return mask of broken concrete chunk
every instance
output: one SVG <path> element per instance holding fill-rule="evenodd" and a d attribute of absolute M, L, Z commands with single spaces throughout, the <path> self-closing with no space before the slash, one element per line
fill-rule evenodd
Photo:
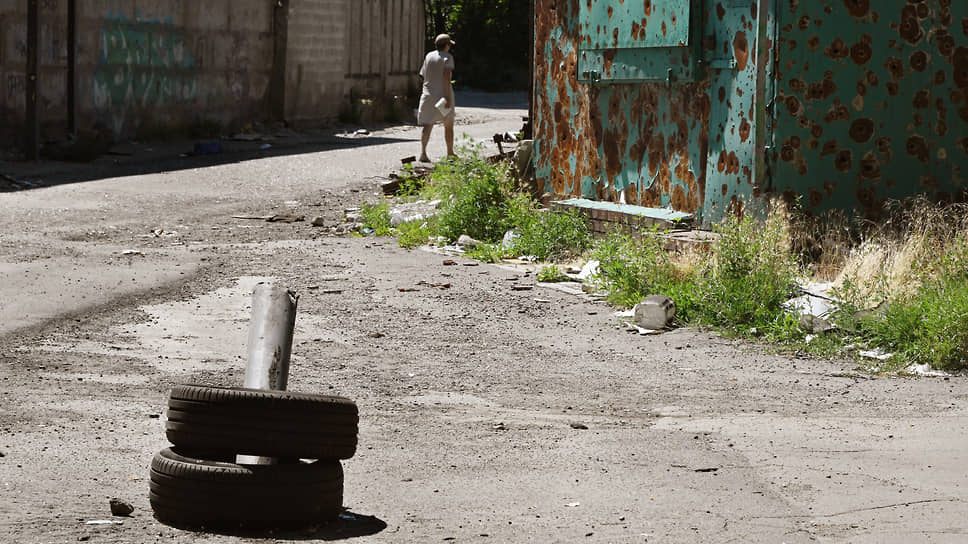
<path fill-rule="evenodd" d="M 823 318 L 808 314 L 800 315 L 799 324 L 800 329 L 806 332 L 816 334 L 828 332 L 834 330 L 836 327 Z"/>
<path fill-rule="evenodd" d="M 476 247 L 481 244 L 481 242 L 467 235 L 461 235 L 458 239 L 456 243 L 459 247 L 460 246 L 467 248 L 472 248 Z"/>
<path fill-rule="evenodd" d="M 396 206 L 390 210 L 390 221 L 392 226 L 396 227 L 404 223 L 422 220 L 436 215 L 441 202 L 440 200 L 429 201 L 421 201 L 401 204 Z"/>
<path fill-rule="evenodd" d="M 645 329 L 656 330 L 666 329 L 671 327 L 676 316 L 676 306 L 674 301 L 670 297 L 658 295 L 654 295 L 647 298 L 642 302 L 635 306 L 634 311 L 634 320 L 637 325 Z"/>

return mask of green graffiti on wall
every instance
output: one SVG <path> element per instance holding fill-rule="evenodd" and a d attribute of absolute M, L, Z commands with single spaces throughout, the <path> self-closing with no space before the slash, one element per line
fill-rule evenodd
<path fill-rule="evenodd" d="M 135 21 L 109 13 L 102 28 L 99 59 L 93 78 L 93 93 L 94 107 L 116 134 L 120 135 L 137 127 L 147 117 L 163 116 L 165 112 L 157 110 L 168 106 L 193 103 L 198 95 L 198 79 L 194 59 L 182 29 L 175 26 L 172 20 L 143 20 L 136 14 Z"/>

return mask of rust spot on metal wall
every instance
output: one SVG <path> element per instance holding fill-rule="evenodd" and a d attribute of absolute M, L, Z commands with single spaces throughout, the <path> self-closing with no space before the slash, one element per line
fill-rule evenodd
<path fill-rule="evenodd" d="M 821 152 L 821 156 L 827 156 L 835 153 L 839 150 L 839 145 L 837 141 L 833 140 L 828 140 L 830 141 L 825 142 L 822 148 Z"/>
<path fill-rule="evenodd" d="M 968 88 L 968 47 L 958 47 L 954 52 L 952 59 L 953 71 L 953 76 L 955 84 L 961 89 Z"/>
<path fill-rule="evenodd" d="M 870 0 L 844 0 L 844 3 L 848 10 L 849 14 L 855 17 L 866 17 L 870 9 Z"/>
<path fill-rule="evenodd" d="M 873 51 L 871 45 L 872 39 L 871 35 L 865 34 L 861 37 L 861 40 L 851 47 L 850 56 L 857 65 L 863 65 L 870 61 L 873 55 Z"/>
<path fill-rule="evenodd" d="M 841 172 L 846 172 L 850 171 L 853 165 L 853 155 L 852 150 L 846 149 L 838 152 L 835 157 L 835 168 Z"/>
<path fill-rule="evenodd" d="M 873 180 L 881 178 L 881 167 L 879 159 L 874 153 L 869 151 L 861 161 L 860 178 L 867 180 Z"/>
<path fill-rule="evenodd" d="M 744 32 L 737 32 L 733 42 L 734 53 L 737 65 L 737 70 L 741 72 L 745 70 L 749 59 L 749 45 L 746 33 Z"/>
<path fill-rule="evenodd" d="M 867 143 L 872 139 L 875 129 L 874 120 L 865 118 L 863 119 L 857 119 L 853 121 L 849 130 L 850 137 L 857 143 Z"/>
<path fill-rule="evenodd" d="M 906 145 L 907 154 L 916 158 L 923 163 L 927 163 L 929 159 L 929 149 L 926 141 L 924 137 L 919 135 L 915 135 L 908 138 Z"/>
<path fill-rule="evenodd" d="M 745 117 L 740 124 L 739 130 L 739 134 L 741 141 L 745 143 L 749 139 L 751 131 L 751 125 Z"/>
<path fill-rule="evenodd" d="M 836 59 L 847 58 L 850 54 L 850 50 L 842 38 L 838 37 L 833 40 L 833 41 L 824 51 L 825 56 Z"/>
<path fill-rule="evenodd" d="M 923 51 L 916 51 L 910 56 L 909 63 L 912 69 L 917 72 L 923 72 L 927 67 L 929 60 L 927 53 Z"/>
<path fill-rule="evenodd" d="M 898 30 L 900 37 L 912 45 L 917 45 L 924 35 L 924 31 L 921 27 L 916 7 L 909 4 L 902 9 L 900 22 L 898 26 Z"/>

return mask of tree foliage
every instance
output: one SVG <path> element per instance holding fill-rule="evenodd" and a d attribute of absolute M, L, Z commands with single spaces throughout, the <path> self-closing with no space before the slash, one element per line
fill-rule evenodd
<path fill-rule="evenodd" d="M 425 0 L 428 50 L 432 49 L 434 36 L 443 33 L 450 34 L 457 43 L 453 51 L 457 59 L 455 78 L 460 86 L 490 91 L 509 90 L 526 90 L 529 83 L 530 13 L 530 2 L 525 0 Z"/>

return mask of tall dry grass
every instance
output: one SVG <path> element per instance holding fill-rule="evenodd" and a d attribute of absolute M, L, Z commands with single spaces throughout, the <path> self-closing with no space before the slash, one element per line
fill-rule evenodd
<path fill-rule="evenodd" d="M 835 277 L 835 285 L 842 289 L 847 284 L 851 285 L 859 307 L 873 308 L 889 300 L 902 300 L 915 295 L 924 283 L 938 279 L 939 275 L 947 273 L 942 262 L 946 254 L 958 247 L 960 241 L 968 239 L 968 206 L 960 204 L 950 205 L 937 205 L 921 199 L 891 204 L 887 211 L 886 220 L 876 225 L 868 225 L 866 232 L 859 233 L 859 243 L 855 241 L 854 248 L 837 256 L 843 260 Z"/>

